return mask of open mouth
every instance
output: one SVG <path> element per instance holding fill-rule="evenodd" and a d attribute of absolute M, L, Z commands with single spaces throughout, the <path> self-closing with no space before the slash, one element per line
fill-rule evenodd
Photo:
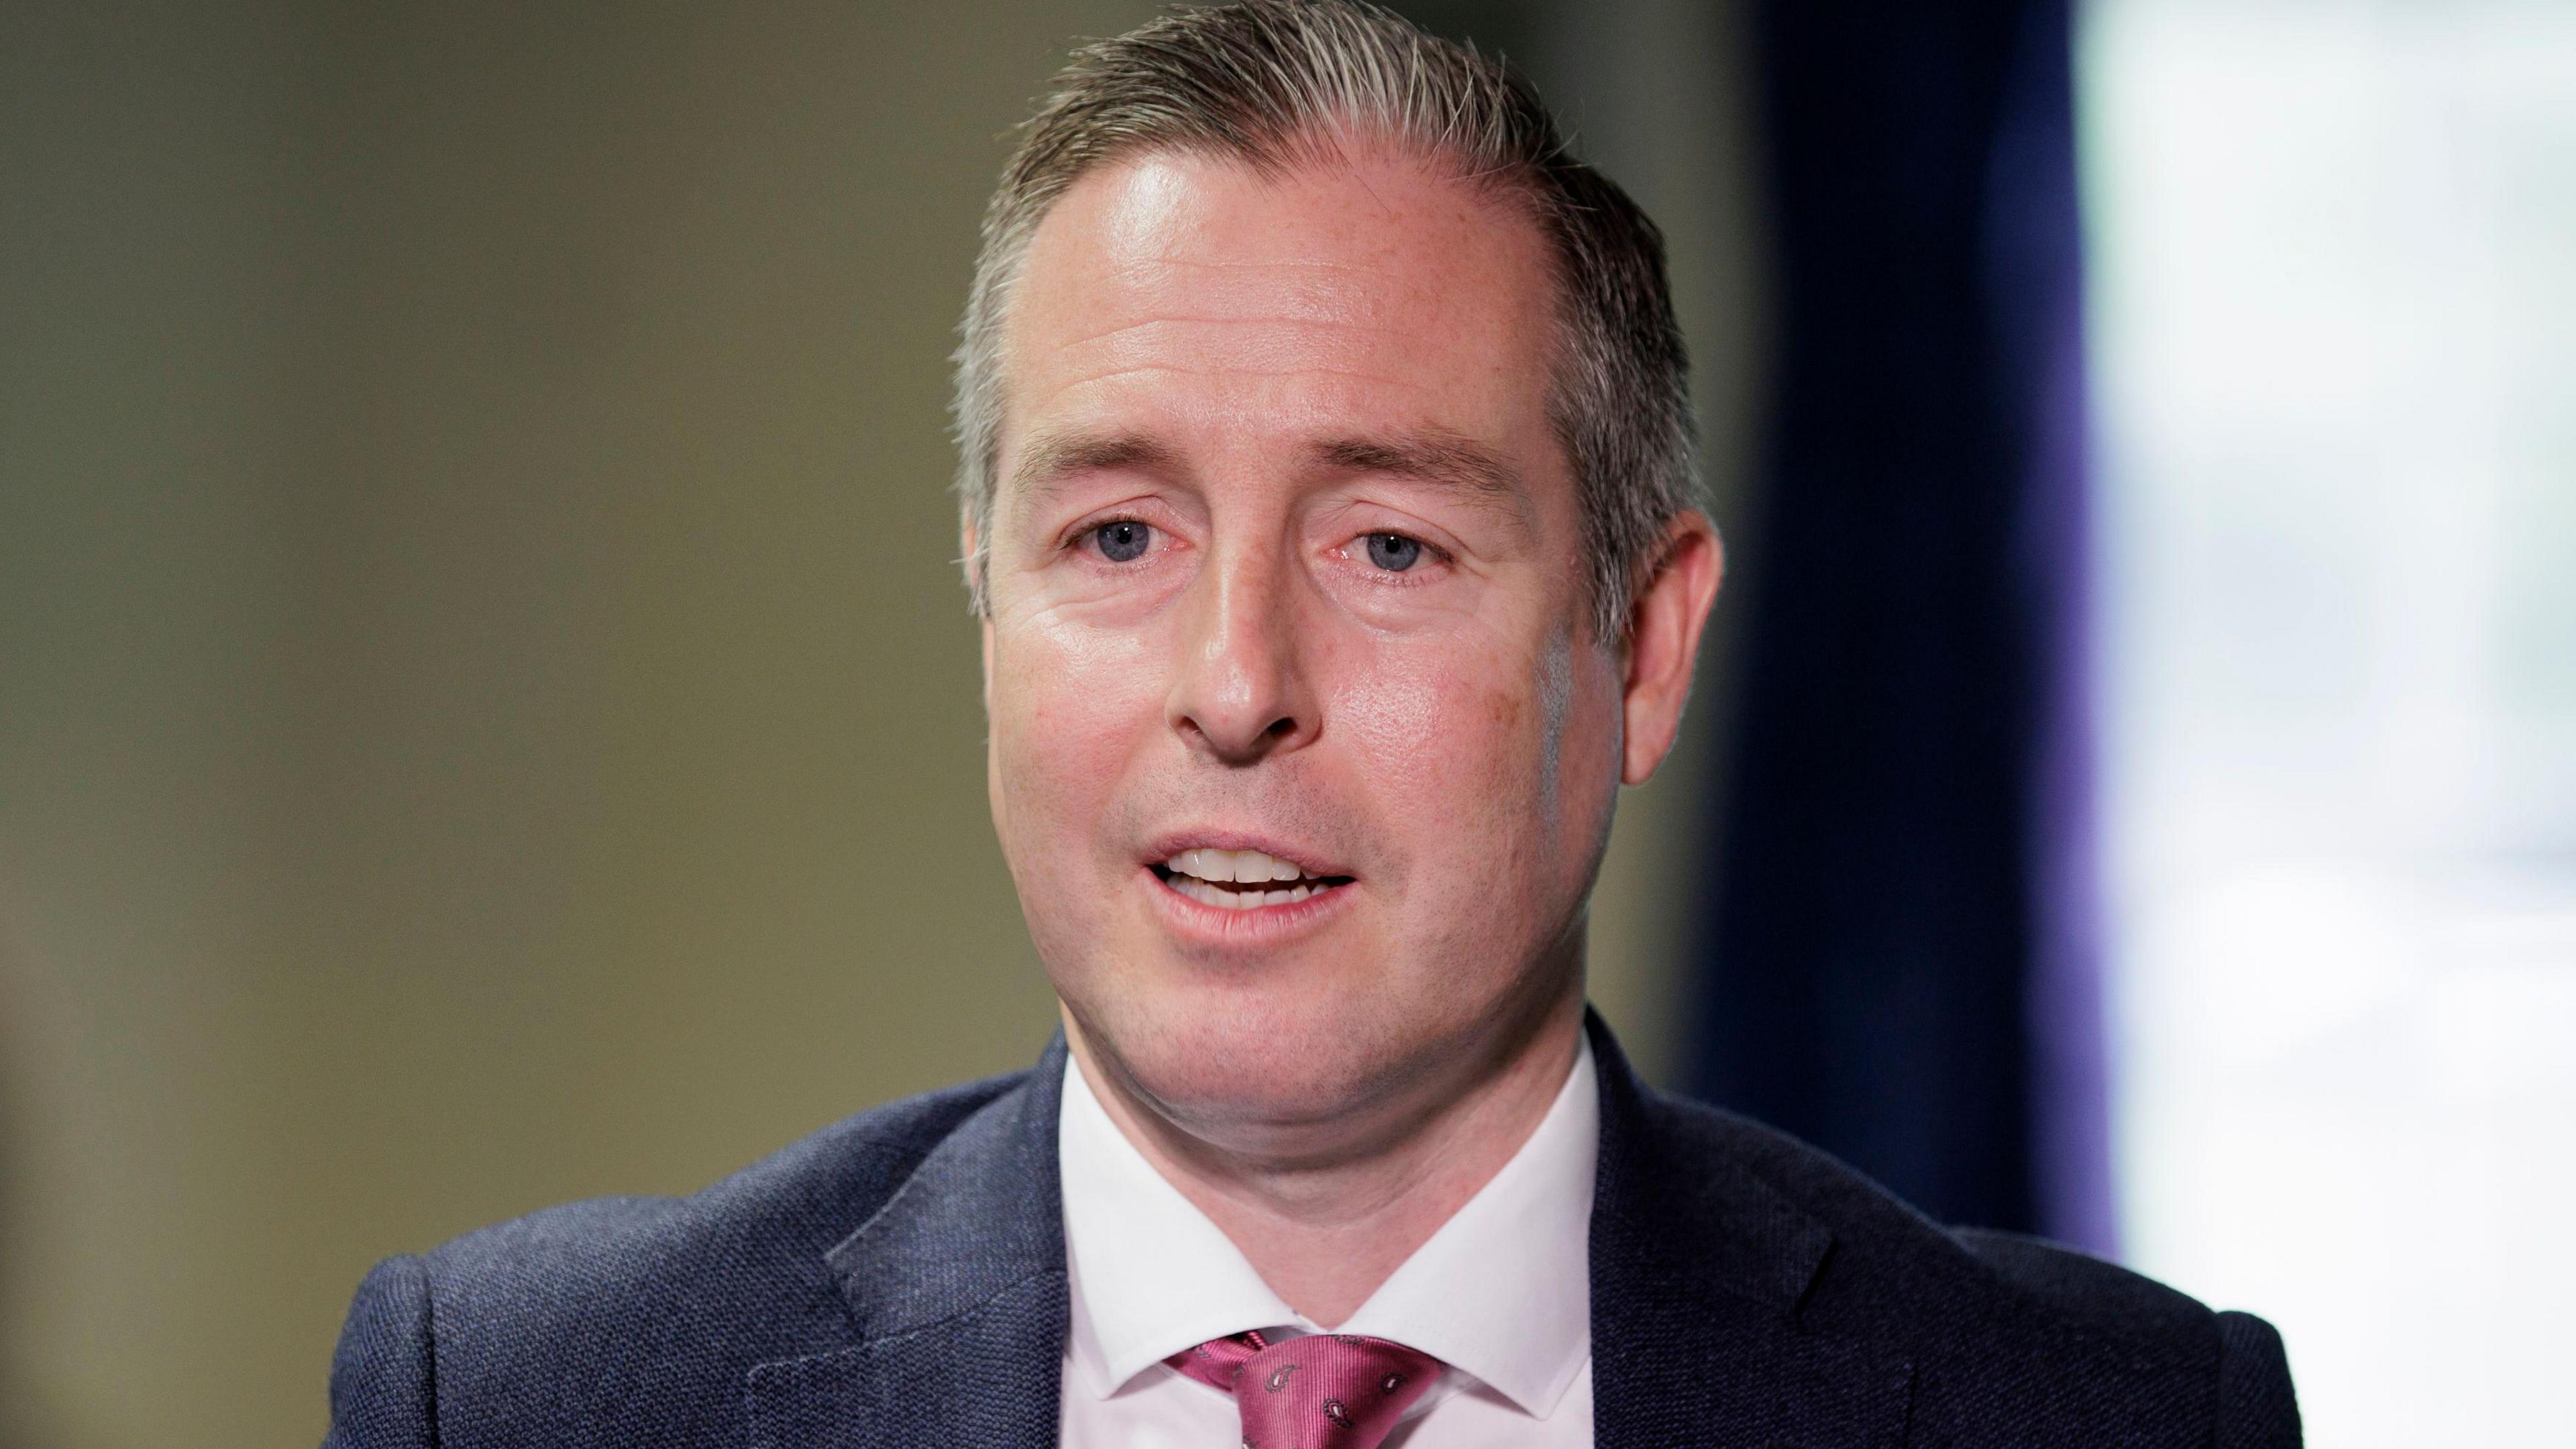
<path fill-rule="evenodd" d="M 1353 881 L 1351 875 L 1310 875 L 1299 865 L 1259 851 L 1195 848 L 1178 851 L 1166 860 L 1150 866 L 1157 878 L 1178 893 L 1218 909 L 1245 910 L 1298 903 Z"/>

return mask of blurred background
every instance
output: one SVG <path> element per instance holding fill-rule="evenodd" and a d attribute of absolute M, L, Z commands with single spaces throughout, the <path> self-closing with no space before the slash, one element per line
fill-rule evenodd
<path fill-rule="evenodd" d="M 369 1263 L 567 1197 L 690 1190 L 828 1121 L 893 1096 L 1029 1062 L 1052 1018 L 985 815 L 972 629 L 956 582 L 944 366 L 991 177 L 1063 47 L 1153 13 L 1115 0 L 703 7 L 18 4 L 0 18 L 0 1445 L 66 1449 L 313 1442 L 340 1313 Z M 1667 230 L 1731 577 L 1681 756 L 1626 802 L 1593 917 L 1594 996 L 1650 1076 L 1798 1130 L 1945 1218 L 2052 1233 L 2282 1327 L 2317 1444 L 2565 1444 L 2576 1126 L 2576 8 L 2535 0 L 1421 0 L 1408 14 L 1511 56 Z"/>

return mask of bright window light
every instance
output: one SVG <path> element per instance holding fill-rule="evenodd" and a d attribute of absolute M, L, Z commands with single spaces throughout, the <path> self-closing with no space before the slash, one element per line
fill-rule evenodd
<path fill-rule="evenodd" d="M 2259 1310 L 2283 1330 L 2314 1443 L 2340 1446 L 2569 1445 L 2576 1348 L 2576 4 L 2474 0 L 2097 0 L 2086 10 L 2080 60 L 2099 436 L 2102 687 L 2117 1143 L 2125 1249 L 2134 1265 L 2214 1304 Z"/>

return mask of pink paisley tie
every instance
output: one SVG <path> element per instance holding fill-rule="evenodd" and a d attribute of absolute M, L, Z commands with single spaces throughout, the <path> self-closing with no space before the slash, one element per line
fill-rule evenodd
<path fill-rule="evenodd" d="M 1442 1365 L 1431 1357 L 1387 1340 L 1353 1335 L 1318 1334 L 1272 1342 L 1256 1331 L 1210 1341 L 1165 1360 L 1180 1372 L 1236 1395 L 1245 1449 L 1377 1449 L 1405 1411 L 1436 1379 Z"/>

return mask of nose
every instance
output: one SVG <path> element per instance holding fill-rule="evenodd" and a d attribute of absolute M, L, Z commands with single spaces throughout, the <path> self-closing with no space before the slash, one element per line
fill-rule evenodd
<path fill-rule="evenodd" d="M 1245 548 L 1211 561 L 1193 585 L 1179 644 L 1182 654 L 1167 707 L 1169 725 L 1191 746 L 1228 765 L 1243 766 L 1300 748 L 1317 736 L 1321 723 L 1307 679 L 1291 569 L 1269 549 Z"/>

